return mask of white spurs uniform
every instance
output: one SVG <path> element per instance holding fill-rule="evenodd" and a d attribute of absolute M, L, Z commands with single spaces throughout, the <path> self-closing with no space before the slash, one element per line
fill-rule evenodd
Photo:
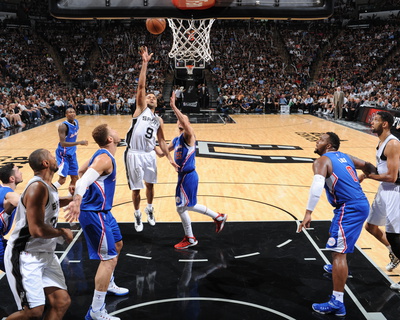
<path fill-rule="evenodd" d="M 386 232 L 400 234 L 400 214 L 399 210 L 400 206 L 400 184 L 388 182 L 381 182 L 374 200 L 371 206 L 371 208 L 367 222 L 374 225 L 381 226 L 386 225 Z M 377 166 L 377 170 L 380 175 L 388 171 L 387 164 L 387 160 L 384 155 L 384 151 L 388 142 L 391 140 L 398 140 L 395 136 L 389 135 L 380 145 L 377 149 L 376 156 Z M 399 171 L 400 169 L 400 163 L 399 165 Z"/>
<path fill-rule="evenodd" d="M 160 118 L 152 112 L 149 108 L 145 108 L 143 112 L 136 118 L 132 118 L 132 123 L 126 137 L 127 148 L 124 154 L 125 163 L 128 183 L 131 190 L 138 190 L 144 188 L 143 180 L 152 184 L 157 183 L 157 178 L 156 155 L 155 150 L 157 133 L 160 126 Z"/>
<path fill-rule="evenodd" d="M 57 287 L 66 290 L 67 288 L 62 270 L 58 258 L 54 252 L 57 242 L 57 238 L 43 239 L 45 238 L 34 238 L 30 235 L 25 206 L 22 202 L 27 189 L 32 183 L 37 182 L 43 183 L 48 188 L 48 200 L 45 208 L 44 223 L 54 228 L 56 227 L 58 219 L 59 207 L 59 198 L 58 193 L 55 187 L 49 185 L 39 177 L 35 175 L 28 183 L 19 201 L 16 211 L 15 219 L 16 223 L 13 231 L 8 242 L 5 254 L 5 265 L 9 284 L 19 310 L 24 306 L 31 308 L 37 307 L 45 304 L 45 294 L 43 289 L 47 287 Z"/>

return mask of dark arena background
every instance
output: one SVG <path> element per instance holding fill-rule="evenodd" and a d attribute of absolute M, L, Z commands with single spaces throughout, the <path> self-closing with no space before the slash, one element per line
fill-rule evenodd
<path fill-rule="evenodd" d="M 65 119 L 65 108 L 75 108 L 80 127 L 77 139 L 90 141 L 87 146 L 78 146 L 77 154 L 79 165 L 89 159 L 98 148 L 90 135 L 97 124 L 106 123 L 116 130 L 122 139 L 116 154 L 117 184 L 112 212 L 120 226 L 124 244 L 115 273 L 116 284 L 131 291 L 126 297 L 106 296 L 106 308 L 111 315 L 123 319 L 332 319 L 336 316 L 315 313 L 310 305 L 327 301 L 332 291 L 332 276 L 322 268 L 331 261 L 331 254 L 325 247 L 333 211 L 324 195 L 320 198 L 309 229 L 296 234 L 297 227 L 303 218 L 312 180 L 315 143 L 324 132 L 333 131 L 341 138 L 341 151 L 374 163 L 378 139 L 369 126 L 377 111 L 386 110 L 395 116 L 392 133 L 400 137 L 400 1 L 369 0 L 229 1 L 213 1 L 208 9 L 196 10 L 169 1 L 105 0 L 0 0 L 0 166 L 11 162 L 20 168 L 24 180 L 15 190 L 21 194 L 33 174 L 27 160 L 32 151 L 42 147 L 54 152 L 59 141 L 58 127 Z M 169 142 L 177 135 L 176 117 L 169 104 L 172 91 L 179 94 L 177 105 L 188 117 L 196 134 L 196 169 L 200 177 L 198 202 L 229 216 L 224 230 L 217 235 L 214 223 L 206 216 L 190 212 L 198 245 L 185 250 L 174 250 L 184 233 L 175 205 L 176 173 L 165 158 L 157 159 L 158 173 L 154 203 L 157 223 L 153 228 L 144 220 L 144 230 L 139 233 L 134 229 L 132 197 L 127 184 L 123 155 L 126 137 L 135 108 L 141 57 L 138 50 L 145 45 L 153 55 L 148 67 L 146 89 L 158 97 L 156 113 L 163 118 L 165 139 Z M 400 267 L 388 271 L 388 249 L 363 229 L 354 253 L 348 255 L 349 273 L 344 296 L 348 320 L 396 320 L 400 318 L 400 293 L 389 286 L 400 281 Z M 79 223 L 67 224 L 61 208 L 58 225 L 73 229 L 74 239 L 71 244 L 58 244 L 56 251 L 65 275 L 72 304 L 63 319 L 83 319 L 91 304 L 98 261 L 89 260 L 86 242 Z M 152 35 L 146 28 L 146 18 L 172 19 L 187 22 L 203 19 L 211 24 L 208 35 L 204 27 L 175 34 L 171 21 L 160 35 Z M 0 271 L 0 319 L 18 311 L 4 273 Z M 336 118 L 333 110 L 333 95 L 339 86 L 345 94 L 343 113 Z M 371 204 L 379 184 L 369 178 L 361 184 Z M 68 194 L 68 180 L 59 190 L 61 197 Z M 201 57 L 184 55 L 194 46 Z M 144 189 L 140 208 L 143 213 L 146 203 Z M 170 56 L 178 41 L 178 52 Z"/>

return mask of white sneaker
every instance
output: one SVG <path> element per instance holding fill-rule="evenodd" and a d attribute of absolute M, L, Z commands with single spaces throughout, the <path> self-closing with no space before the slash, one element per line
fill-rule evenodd
<path fill-rule="evenodd" d="M 394 270 L 400 263 L 400 261 L 393 253 L 389 253 L 390 262 L 389 263 L 386 267 L 386 270 L 390 272 Z"/>
<path fill-rule="evenodd" d="M 143 224 L 141 218 L 141 212 L 138 216 L 135 213 L 134 216 L 135 221 L 134 219 L 135 228 L 137 232 L 141 232 L 143 229 Z"/>
<path fill-rule="evenodd" d="M 128 294 L 129 293 L 129 289 L 120 287 L 117 286 L 113 280 L 112 283 L 111 281 L 107 290 L 107 294 L 119 296 L 124 296 Z"/>
<path fill-rule="evenodd" d="M 120 318 L 116 317 L 114 317 L 108 314 L 106 309 L 105 308 L 105 304 L 103 304 L 102 308 L 96 312 L 93 312 L 92 307 L 89 309 L 85 317 L 85 320 L 120 320 Z"/>
<path fill-rule="evenodd" d="M 145 211 L 146 215 L 147 213 L 147 219 L 148 223 L 152 226 L 155 226 L 156 222 L 154 214 L 154 209 L 153 207 L 150 211 L 146 206 Z"/>
<path fill-rule="evenodd" d="M 390 288 L 390 289 L 395 290 L 399 290 L 400 292 L 400 283 L 395 283 L 391 285 Z"/>

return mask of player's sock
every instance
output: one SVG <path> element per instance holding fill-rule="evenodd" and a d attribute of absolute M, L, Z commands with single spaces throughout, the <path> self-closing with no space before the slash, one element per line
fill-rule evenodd
<path fill-rule="evenodd" d="M 341 301 L 339 302 L 343 303 L 344 293 L 344 292 L 333 291 L 333 295 L 337 301 Z"/>
<path fill-rule="evenodd" d="M 99 311 L 102 307 L 104 303 L 107 292 L 105 292 L 94 290 L 94 293 L 92 303 L 92 308 L 93 312 L 95 312 Z"/>
<path fill-rule="evenodd" d="M 196 204 L 195 206 L 187 208 L 189 209 L 189 210 L 203 214 L 208 216 L 212 218 L 213 219 L 215 219 L 219 214 L 213 211 L 205 206 L 200 204 Z"/>

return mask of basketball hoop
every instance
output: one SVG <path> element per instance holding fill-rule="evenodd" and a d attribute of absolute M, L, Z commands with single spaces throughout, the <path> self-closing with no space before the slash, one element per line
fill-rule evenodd
<path fill-rule="evenodd" d="M 186 67 L 188 75 L 193 75 L 193 73 L 194 65 L 186 65 Z"/>
<path fill-rule="evenodd" d="M 172 19 L 167 19 L 170 27 L 173 33 L 173 42 L 172 47 L 169 53 L 169 57 L 179 61 L 193 61 L 198 62 L 202 60 L 206 62 L 213 60 L 211 55 L 210 44 L 210 31 L 215 19 L 185 20 L 181 19 L 171 18 Z M 189 74 L 189 69 L 187 68 Z"/>

